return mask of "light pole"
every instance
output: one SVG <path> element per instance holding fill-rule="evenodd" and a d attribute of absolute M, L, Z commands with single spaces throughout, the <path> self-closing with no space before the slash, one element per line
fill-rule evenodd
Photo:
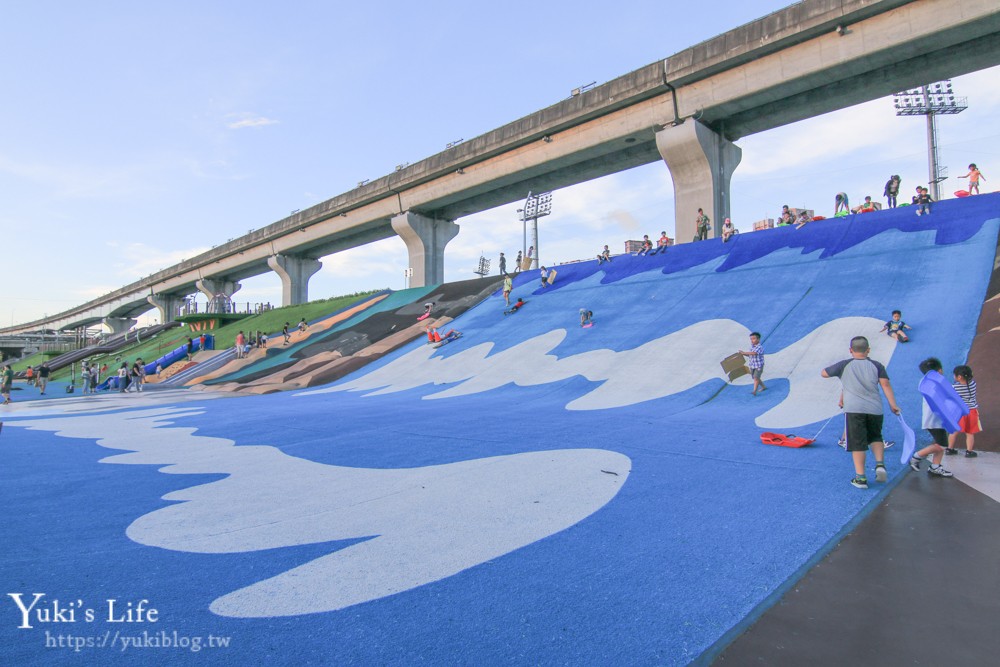
<path fill-rule="evenodd" d="M 897 116 L 926 116 L 927 129 L 929 184 L 930 195 L 933 200 L 939 200 L 939 183 L 948 177 L 947 168 L 939 166 L 936 122 L 935 117 L 940 114 L 952 115 L 962 112 L 968 107 L 967 98 L 954 96 L 950 79 L 912 89 L 894 94 L 894 105 Z"/>
<path fill-rule="evenodd" d="M 534 250 L 532 262 L 527 265 L 529 269 L 540 264 L 538 259 L 540 254 L 538 240 L 538 218 L 551 214 L 552 192 L 533 194 L 529 191 L 523 208 L 518 210 L 523 226 L 523 257 L 528 258 L 527 239 L 527 221 L 532 220 L 532 246 Z"/>

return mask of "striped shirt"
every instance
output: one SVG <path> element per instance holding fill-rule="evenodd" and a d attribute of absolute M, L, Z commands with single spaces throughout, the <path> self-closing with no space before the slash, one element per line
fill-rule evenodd
<path fill-rule="evenodd" d="M 957 382 L 953 383 L 953 387 L 966 404 L 969 409 L 978 409 L 976 386 L 975 380 L 970 380 L 967 385 Z"/>

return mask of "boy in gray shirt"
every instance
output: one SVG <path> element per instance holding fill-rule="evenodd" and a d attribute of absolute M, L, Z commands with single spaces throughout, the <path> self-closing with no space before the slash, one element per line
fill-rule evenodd
<path fill-rule="evenodd" d="M 884 462 L 884 444 L 882 436 L 883 410 L 879 387 L 881 387 L 893 413 L 898 415 L 900 411 L 896 404 L 893 390 L 884 366 L 880 363 L 868 358 L 870 348 L 868 339 L 858 335 L 852 339 L 850 347 L 851 358 L 836 363 L 822 371 L 821 375 L 826 378 L 837 377 L 842 381 L 844 409 L 847 423 L 847 450 L 851 452 L 856 475 L 851 482 L 856 488 L 867 489 L 868 485 L 865 473 L 866 453 L 870 447 L 876 462 L 876 481 L 884 482 L 888 479 Z"/>

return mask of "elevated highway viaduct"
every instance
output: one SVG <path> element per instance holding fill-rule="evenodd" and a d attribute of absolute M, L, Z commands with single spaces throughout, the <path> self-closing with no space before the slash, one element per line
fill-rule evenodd
<path fill-rule="evenodd" d="M 0 330 L 4 334 L 45 328 L 73 328 L 110 318 L 131 318 L 157 304 L 164 321 L 170 320 L 180 299 L 196 291 L 232 295 L 242 279 L 274 270 L 281 276 L 284 305 L 306 301 L 308 280 L 326 255 L 397 235 L 406 243 L 415 286 L 443 281 L 444 246 L 460 231 L 455 219 L 522 199 L 528 191 L 556 189 L 656 161 L 664 161 L 674 182 L 676 238 L 686 240 L 694 236 L 694 211 L 702 207 L 717 227 L 729 211 L 729 183 L 742 155 L 734 141 L 745 136 L 877 98 L 902 90 L 1000 64 L 1000 4 L 995 0 L 804 0 L 403 168 L 78 307 L 42 320 Z"/>

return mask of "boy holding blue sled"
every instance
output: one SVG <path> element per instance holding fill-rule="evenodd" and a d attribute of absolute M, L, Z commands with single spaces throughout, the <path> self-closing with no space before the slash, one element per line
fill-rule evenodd
<path fill-rule="evenodd" d="M 909 464 L 914 471 L 919 471 L 924 458 L 930 456 L 930 466 L 927 471 L 930 475 L 944 478 L 953 477 L 953 473 L 945 469 L 941 463 L 948 444 L 948 431 L 958 431 L 957 419 L 966 408 L 961 398 L 944 379 L 942 364 L 937 358 L 932 357 L 921 362 L 919 367 L 924 376 L 919 385 L 919 390 L 923 397 L 922 416 L 922 426 L 932 437 L 934 442 L 911 456 Z"/>

